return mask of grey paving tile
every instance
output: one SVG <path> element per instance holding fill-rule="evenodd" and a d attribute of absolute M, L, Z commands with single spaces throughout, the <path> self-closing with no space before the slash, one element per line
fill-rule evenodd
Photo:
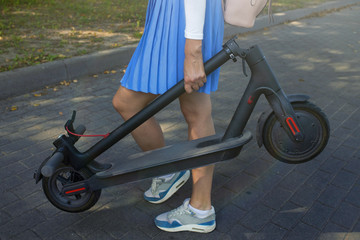
<path fill-rule="evenodd" d="M 355 206 L 360 207 L 360 185 L 355 185 L 350 191 L 346 198 L 344 199 L 348 202 L 354 205 Z"/>
<path fill-rule="evenodd" d="M 338 173 L 332 181 L 331 184 L 332 184 L 338 187 L 343 188 L 346 190 L 349 190 L 355 183 L 358 178 L 358 175 L 355 174 L 347 171 L 342 170 L 338 172 Z"/>
<path fill-rule="evenodd" d="M 348 192 L 345 190 L 332 185 L 330 185 L 324 190 L 318 199 L 319 202 L 328 206 L 336 208 L 345 198 Z"/>
<path fill-rule="evenodd" d="M 329 222 L 324 229 L 321 234 L 320 234 L 318 239 L 321 240 L 329 240 L 344 239 L 346 235 L 348 230 L 331 222 Z"/>
<path fill-rule="evenodd" d="M 355 224 L 358 220 L 360 216 L 360 208 L 354 206 L 348 203 L 344 202 L 337 208 L 337 209 L 332 217 L 331 216 L 331 221 L 337 224 L 338 225 L 343 227 L 349 230 L 352 229 Z"/>
<path fill-rule="evenodd" d="M 334 209 L 318 203 L 315 203 L 309 210 L 306 214 L 302 219 L 304 222 L 320 230 L 322 230 L 330 218 L 334 211 Z"/>
<path fill-rule="evenodd" d="M 18 235 L 17 235 L 12 239 L 25 240 L 32 239 L 37 240 L 41 240 L 41 238 L 34 233 L 34 232 L 30 230 L 27 230 L 23 232 Z"/>
<path fill-rule="evenodd" d="M 303 174 L 296 171 L 292 171 L 284 178 L 282 180 L 279 184 L 279 186 L 290 191 L 295 191 L 307 180 L 308 176 Z"/>
<path fill-rule="evenodd" d="M 301 207 L 290 202 L 288 202 L 272 217 L 272 222 L 282 227 L 290 230 L 294 226 L 298 223 L 301 217 L 305 215 L 309 208 Z"/>
<path fill-rule="evenodd" d="M 254 231 L 244 227 L 244 226 L 237 224 L 231 229 L 230 234 L 231 238 L 233 239 L 246 240 L 250 239 L 255 236 L 256 236 L 257 233 Z"/>
<path fill-rule="evenodd" d="M 255 177 L 254 177 L 243 172 L 240 172 L 239 174 L 228 181 L 224 186 L 225 187 L 232 191 L 236 193 L 238 193 L 243 190 L 247 187 L 251 185 L 255 180 Z"/>
<path fill-rule="evenodd" d="M 277 210 L 281 208 L 290 198 L 293 194 L 293 192 L 287 190 L 280 187 L 275 187 L 275 188 L 270 191 L 272 192 L 270 192 L 264 196 L 263 201 L 262 199 L 263 204 L 273 209 Z"/>
<path fill-rule="evenodd" d="M 273 224 L 274 223 L 268 223 L 265 227 L 252 238 L 254 240 L 277 240 L 282 239 L 287 232 L 287 230 L 278 226 Z"/>
<path fill-rule="evenodd" d="M 38 224 L 43 222 L 46 219 L 36 210 L 30 210 L 30 211 L 19 217 L 13 219 L 0 227 L 0 236 L 5 239 L 10 239 L 8 238 L 14 237 L 29 229 L 31 229 Z"/>
<path fill-rule="evenodd" d="M 284 239 L 293 240 L 313 239 L 317 239 L 318 235 L 319 235 L 320 231 L 314 228 L 313 227 L 301 222 L 299 222 L 293 229 L 293 230 L 286 235 Z"/>
<path fill-rule="evenodd" d="M 300 187 L 291 198 L 290 201 L 300 206 L 307 207 L 308 207 L 312 206 L 314 202 L 320 195 L 322 191 L 322 190 L 319 189 L 315 187 L 305 184 L 301 186 Z"/>
<path fill-rule="evenodd" d="M 346 162 L 344 160 L 340 159 L 337 159 L 332 157 L 328 159 L 321 165 L 320 170 L 324 171 L 331 174 L 336 174 L 340 169 L 346 165 Z"/>
<path fill-rule="evenodd" d="M 275 211 L 261 204 L 258 204 L 245 215 L 245 217 L 240 220 L 240 223 L 246 227 L 255 231 L 259 231 L 261 228 L 265 226 L 272 217 L 275 212 Z"/>
<path fill-rule="evenodd" d="M 222 210 L 216 213 L 217 228 L 217 232 L 218 231 L 225 233 L 228 233 L 238 222 L 246 213 L 245 211 L 236 206 L 232 204 L 228 204 L 230 205 L 225 206 Z"/>
<path fill-rule="evenodd" d="M 248 210 L 252 209 L 252 208 L 259 203 L 265 194 L 263 190 L 257 188 L 251 187 L 250 187 L 245 190 L 245 191 L 234 198 L 232 202 L 237 206 L 241 208 L 241 209 Z"/>

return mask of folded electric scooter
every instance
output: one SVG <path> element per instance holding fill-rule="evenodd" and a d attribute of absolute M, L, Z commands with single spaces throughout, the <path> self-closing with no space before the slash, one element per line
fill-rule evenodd
<path fill-rule="evenodd" d="M 85 126 L 80 126 L 74 131 L 75 111 L 72 118 L 64 125 L 69 135 L 61 135 L 54 143 L 56 149 L 53 155 L 44 160 L 34 175 L 37 184 L 42 179 L 43 190 L 49 201 L 59 209 L 70 212 L 80 212 L 91 208 L 99 199 L 102 188 L 167 174 L 187 169 L 191 169 L 235 158 L 240 152 L 243 146 L 251 140 L 252 136 L 249 131 L 243 131 L 260 96 L 264 94 L 271 107 L 267 112 L 262 113 L 258 122 L 256 136 L 259 147 L 263 145 L 272 156 L 281 161 L 294 164 L 309 161 L 322 152 L 328 142 L 330 129 L 327 117 L 318 107 L 308 101 L 309 97 L 301 94 L 287 95 L 283 91 L 259 47 L 253 46 L 247 49 L 241 49 L 233 38 L 224 45 L 222 50 L 204 64 L 205 71 L 207 75 L 231 59 L 235 62 L 238 58 L 242 58 L 242 67 L 245 74 L 245 62 L 251 70 L 251 77 L 224 135 L 217 135 L 167 146 L 156 150 L 135 154 L 118 160 L 113 164 L 101 164 L 95 161 L 97 157 L 185 92 L 183 80 L 157 98 L 146 107 L 113 131 L 85 152 L 79 152 L 74 145 L 79 138 L 85 131 Z"/>

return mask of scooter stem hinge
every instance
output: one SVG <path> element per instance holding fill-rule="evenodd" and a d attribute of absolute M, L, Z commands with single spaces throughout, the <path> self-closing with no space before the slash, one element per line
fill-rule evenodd
<path fill-rule="evenodd" d="M 232 59 L 235 63 L 237 60 L 234 54 L 229 48 L 225 48 L 226 53 L 229 55 L 230 59 Z"/>
<path fill-rule="evenodd" d="M 237 60 L 234 54 L 231 53 L 230 56 L 229 54 L 230 58 L 234 61 L 232 62 L 237 62 Z"/>

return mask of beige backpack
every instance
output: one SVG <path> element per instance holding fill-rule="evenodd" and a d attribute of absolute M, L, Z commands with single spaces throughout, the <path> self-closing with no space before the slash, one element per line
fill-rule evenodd
<path fill-rule="evenodd" d="M 259 13 L 263 10 L 267 3 L 269 1 L 269 9 L 268 11 L 269 17 L 272 15 L 271 10 L 271 0 L 226 0 L 222 0 L 222 4 L 224 15 L 224 21 L 232 25 L 249 28 L 253 27 L 256 18 Z"/>

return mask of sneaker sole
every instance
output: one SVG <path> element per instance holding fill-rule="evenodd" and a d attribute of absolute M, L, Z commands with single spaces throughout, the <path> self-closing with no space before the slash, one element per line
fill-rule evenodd
<path fill-rule="evenodd" d="M 157 226 L 160 229 L 164 231 L 171 232 L 189 231 L 194 232 L 203 233 L 207 233 L 211 232 L 216 228 L 216 224 L 215 224 L 211 226 L 202 226 L 195 224 L 190 224 L 188 225 L 182 226 L 174 228 L 165 228 Z"/>
<path fill-rule="evenodd" d="M 188 171 L 177 181 L 181 183 L 175 184 L 169 189 L 169 190 L 167 194 L 161 199 L 157 201 L 152 201 L 148 200 L 148 202 L 155 204 L 159 204 L 164 202 L 168 199 L 181 187 L 186 183 L 190 176 L 190 171 Z"/>

